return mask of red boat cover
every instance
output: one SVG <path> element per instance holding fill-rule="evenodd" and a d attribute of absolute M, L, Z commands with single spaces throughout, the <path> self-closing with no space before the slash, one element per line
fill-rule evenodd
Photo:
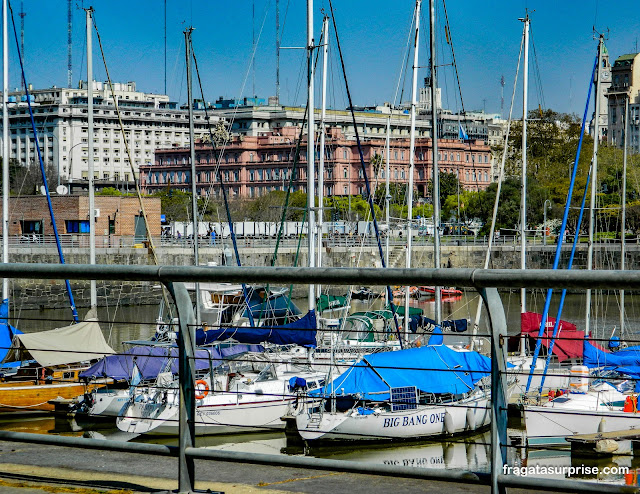
<path fill-rule="evenodd" d="M 584 331 L 578 331 L 575 325 L 560 319 L 560 323 L 553 348 L 553 352 L 558 358 L 560 362 L 568 359 L 582 357 L 583 355 L 583 342 L 585 335 Z M 526 312 L 521 315 L 521 332 L 535 339 L 539 333 L 542 315 L 538 313 Z M 555 324 L 556 319 L 551 317 L 547 317 L 545 330 L 541 341 L 544 346 L 548 348 Z"/>

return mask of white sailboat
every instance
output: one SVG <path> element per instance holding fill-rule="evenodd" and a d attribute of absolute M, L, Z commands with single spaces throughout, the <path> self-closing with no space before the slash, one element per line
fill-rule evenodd
<path fill-rule="evenodd" d="M 429 346 L 367 355 L 326 386 L 323 394 L 319 393 L 303 404 L 295 418 L 298 432 L 304 441 L 412 439 L 473 431 L 488 424 L 490 420 L 490 385 L 483 378 L 490 367 L 489 359 L 474 352 L 452 349 L 442 344 L 442 336 L 433 335 Z M 415 20 L 414 69 L 412 103 L 412 123 L 415 116 L 416 71 L 418 66 L 417 54 L 421 0 L 417 0 L 414 12 Z M 435 121 L 437 109 L 433 103 L 433 134 L 434 178 L 437 177 L 437 137 Z M 434 25 L 434 8 L 431 1 L 431 48 L 435 52 Z M 409 213 L 407 263 L 410 268 L 411 213 Z M 432 56 L 431 76 L 432 92 L 435 87 L 435 61 Z M 409 211 L 411 210 L 412 166 L 410 172 L 408 196 Z M 412 125 L 410 158 L 413 162 L 414 125 Z M 434 199 L 434 216 L 437 220 L 439 213 Z M 434 197 L 438 197 L 437 180 L 434 186 Z M 408 315 L 408 290 L 406 299 Z"/>
<path fill-rule="evenodd" d="M 576 374 L 577 382 L 570 383 L 569 393 L 555 398 L 544 404 L 525 405 L 524 413 L 528 444 L 546 444 L 565 443 L 565 438 L 578 434 L 590 434 L 600 432 L 622 431 L 640 427 L 640 418 L 637 407 L 637 398 L 608 382 L 599 381 L 592 384 L 587 365 L 572 367 L 572 373 Z M 584 363 L 592 366 L 632 373 L 638 361 L 635 349 L 608 354 L 585 341 L 584 350 Z M 597 178 L 597 145 L 599 137 L 598 129 L 602 56 L 604 47 L 603 36 L 600 36 L 595 73 L 596 83 L 595 128 L 594 151 L 592 163 L 591 191 L 592 195 L 590 211 L 591 217 L 589 232 L 590 239 L 588 268 L 592 270 L 592 260 L 593 256 L 592 243 L 595 224 L 595 201 Z M 587 295 L 586 327 L 585 331 L 588 335 L 590 320 L 590 290 Z M 625 127 L 625 149 L 626 145 L 627 128 Z M 629 115 L 625 115 L 625 126 Z M 624 157 L 626 162 L 626 151 Z"/>
<path fill-rule="evenodd" d="M 435 344 L 422 347 L 367 355 L 326 386 L 326 394 L 318 393 L 302 404 L 296 418 L 297 431 L 305 441 L 391 440 L 423 438 L 474 431 L 487 425 L 490 420 L 490 384 L 487 377 L 490 370 L 490 359 L 475 352 L 451 349 L 440 341 Z"/>
<path fill-rule="evenodd" d="M 307 366 L 300 366 L 291 362 L 275 364 L 267 361 L 262 361 L 263 369 L 259 372 L 244 370 L 240 368 L 237 372 L 203 376 L 196 381 L 196 404 L 195 431 L 197 435 L 223 434 L 264 430 L 283 429 L 286 424 L 280 419 L 289 412 L 298 398 L 298 389 L 311 390 L 324 385 L 324 373 L 313 371 Z M 165 434 L 178 435 L 179 389 L 173 380 L 163 386 L 138 387 L 130 403 L 122 411 L 116 422 L 117 427 L 122 431 L 139 434 Z"/>

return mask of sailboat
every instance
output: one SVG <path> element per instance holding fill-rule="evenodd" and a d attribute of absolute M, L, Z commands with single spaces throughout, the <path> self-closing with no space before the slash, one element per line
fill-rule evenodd
<path fill-rule="evenodd" d="M 441 328 L 436 328 L 427 346 L 423 347 L 366 355 L 316 393 L 310 393 L 310 398 L 301 405 L 295 419 L 298 434 L 306 441 L 327 441 L 412 439 L 473 431 L 488 424 L 490 420 L 490 386 L 485 378 L 490 367 L 490 359 L 472 351 L 453 349 L 443 345 Z M 414 68 L 412 106 L 412 122 L 415 117 L 416 69 L 418 65 L 417 54 L 421 0 L 417 0 L 414 12 L 416 29 L 414 51 Z M 437 135 L 433 132 L 434 177 L 437 177 Z M 412 166 L 409 177 L 408 205 L 411 212 Z M 408 304 L 409 293 L 407 289 L 405 315 L 407 321 L 411 313 Z M 432 89 L 435 85 L 435 61 L 432 56 Z M 409 211 L 408 248 L 410 253 L 411 215 Z M 414 127 L 412 123 L 411 160 L 413 155 Z M 438 207 L 434 206 L 434 215 L 437 225 Z M 436 290 L 437 306 L 440 301 L 440 291 Z M 431 32 L 433 37 L 434 19 L 431 15 Z M 434 189 L 434 197 L 438 197 L 437 180 Z M 433 107 L 434 129 L 436 112 L 434 103 Z M 440 319 L 440 311 L 436 308 L 436 317 Z M 436 44 L 432 36 L 432 51 Z M 436 264 L 440 259 L 436 253 Z"/>
<path fill-rule="evenodd" d="M 428 346 L 367 355 L 319 391 L 309 393 L 309 398 L 300 405 L 301 412 L 296 415 L 297 430 L 303 440 L 313 442 L 332 441 L 415 439 L 475 431 L 490 423 L 490 384 L 488 380 L 491 366 L 490 359 L 475 352 L 452 349 L 442 344 L 442 334 L 433 333 Z"/>
<path fill-rule="evenodd" d="M 591 381 L 590 368 L 601 374 L 606 372 L 629 377 L 636 379 L 640 376 L 640 354 L 637 347 L 610 353 L 584 340 L 583 365 L 571 368 L 580 380 L 571 383 L 570 392 L 558 397 L 550 396 L 548 403 L 538 403 L 525 406 L 524 413 L 528 442 L 532 444 L 562 443 L 567 437 L 578 434 L 628 430 L 640 426 L 640 415 L 638 415 L 637 398 L 624 383 L 617 386 L 607 381 L 606 376 Z M 589 86 L 591 91 L 593 80 L 596 86 L 596 97 L 595 112 L 596 118 L 594 146 L 591 175 L 591 219 L 589 229 L 589 237 L 593 240 L 595 221 L 595 201 L 597 178 L 597 149 L 599 137 L 598 123 L 602 58 L 604 47 L 604 40 L 601 34 L 599 41 L 598 52 Z M 589 335 L 590 309 L 590 292 L 588 290 L 585 334 Z M 628 114 L 625 114 L 625 150 L 624 157 L 626 170 L 626 142 L 628 126 Z M 592 241 L 589 247 L 589 259 L 588 268 L 592 269 Z M 622 199 L 625 201 L 626 190 Z M 586 109 L 583 124 L 587 115 Z"/>
<path fill-rule="evenodd" d="M 26 409 L 31 410 L 54 410 L 54 405 L 48 401 L 59 397 L 70 399 L 99 384 L 95 382 L 88 387 L 78 379 L 80 373 L 91 362 L 115 351 L 106 343 L 97 321 L 92 317 L 78 324 L 78 316 L 68 280 L 66 285 L 75 324 L 49 331 L 29 334 L 14 332 L 10 348 L 2 362 L 3 367 L 14 363 L 15 371 L 3 377 L 0 383 L 0 410 Z M 4 125 L 3 172 L 3 232 L 4 262 L 8 262 L 8 247 L 6 241 L 8 234 L 8 164 L 9 160 L 8 145 L 8 104 L 8 38 L 7 33 L 8 17 L 5 1 L 3 13 L 3 62 L 4 68 L 3 121 Z M 40 147 L 36 145 L 36 149 L 60 259 L 61 264 L 65 264 L 50 198 Z M 18 47 L 22 79 L 24 83 L 34 139 L 37 144 L 38 136 L 33 117 L 31 99 L 28 95 L 29 87 L 22 64 L 22 56 Z M 8 289 L 6 279 L 3 285 L 3 298 L 8 302 Z M 95 280 L 92 284 L 92 309 L 95 309 Z M 8 307 L 3 321 L 9 329 Z M 95 264 L 95 249 L 90 256 Z M 89 109 L 93 102 L 89 91 Z M 90 195 L 91 210 L 93 214 L 92 199 Z M 90 221 L 93 230 L 95 221 Z"/>

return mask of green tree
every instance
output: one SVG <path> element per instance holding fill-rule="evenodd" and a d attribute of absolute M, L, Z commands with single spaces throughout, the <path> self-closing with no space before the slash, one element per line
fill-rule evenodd
<path fill-rule="evenodd" d="M 123 195 L 121 191 L 120 190 L 113 187 L 106 187 L 101 190 L 96 192 L 96 195 L 105 196 L 121 196 Z"/>

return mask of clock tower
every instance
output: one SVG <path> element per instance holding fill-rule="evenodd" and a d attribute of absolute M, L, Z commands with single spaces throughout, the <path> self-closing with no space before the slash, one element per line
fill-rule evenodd
<path fill-rule="evenodd" d="M 600 78 L 600 93 L 596 97 L 600 99 L 599 104 L 599 136 L 600 140 L 607 140 L 609 121 L 608 99 L 607 95 L 612 84 L 612 79 L 611 66 L 609 60 L 609 55 L 605 45 L 603 43 L 603 49 L 601 65 L 596 72 L 594 82 L 594 84 L 597 83 L 597 79 Z M 594 113 L 591 124 L 591 129 L 593 129 L 595 123 L 594 119 L 596 117 Z"/>

